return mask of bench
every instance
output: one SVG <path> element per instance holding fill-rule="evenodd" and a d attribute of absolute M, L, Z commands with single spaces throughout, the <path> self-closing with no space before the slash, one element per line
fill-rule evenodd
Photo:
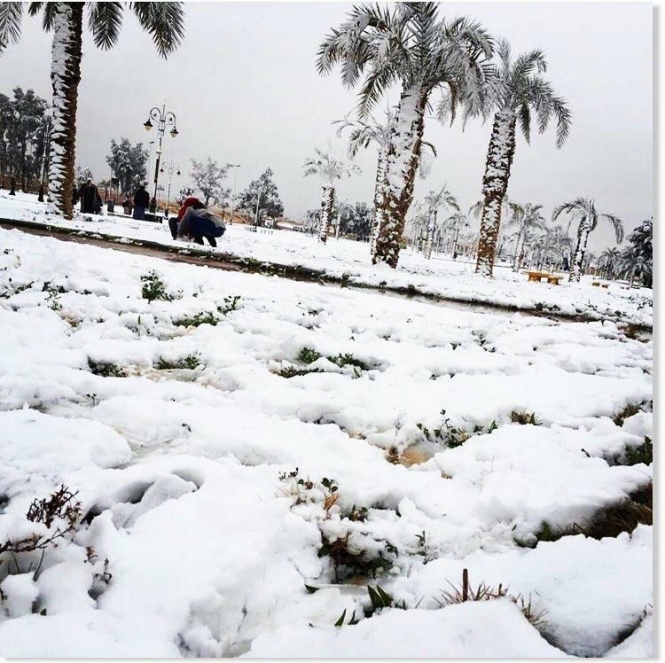
<path fill-rule="evenodd" d="M 558 285 L 563 276 L 557 276 L 546 272 L 532 271 L 527 271 L 528 281 L 541 282 L 542 279 L 545 279 L 547 283 L 551 284 Z"/>

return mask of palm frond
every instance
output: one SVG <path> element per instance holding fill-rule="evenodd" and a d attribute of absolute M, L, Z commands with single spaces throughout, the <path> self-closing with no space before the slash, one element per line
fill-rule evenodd
<path fill-rule="evenodd" d="M 117 42 L 122 21 L 123 7 L 120 2 L 94 2 L 89 4 L 88 24 L 93 36 L 93 41 L 97 47 L 107 50 L 114 46 Z"/>
<path fill-rule="evenodd" d="M 131 6 L 142 28 L 151 34 L 160 56 L 165 58 L 180 45 L 184 36 L 184 2 L 132 2 Z"/>
<path fill-rule="evenodd" d="M 4 3 L 0 3 L 0 52 L 2 52 L 8 45 L 19 41 L 21 32 L 21 23 L 24 3 L 18 2 L 8 2 Z"/>
<path fill-rule="evenodd" d="M 624 229 L 622 221 L 616 216 L 611 214 L 603 213 L 598 216 L 612 224 L 614 230 L 617 243 L 620 244 L 623 242 L 624 236 Z"/>

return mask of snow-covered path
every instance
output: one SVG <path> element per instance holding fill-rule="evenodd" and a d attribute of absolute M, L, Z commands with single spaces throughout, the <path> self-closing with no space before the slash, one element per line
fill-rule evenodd
<path fill-rule="evenodd" d="M 494 271 L 495 279 L 487 279 L 473 273 L 474 263 L 467 261 L 454 261 L 435 253 L 430 261 L 418 253 L 403 249 L 397 270 L 381 265 L 371 266 L 368 245 L 346 239 L 332 240 L 325 245 L 304 234 L 288 231 L 250 232 L 248 226 L 230 225 L 216 250 L 207 246 L 205 251 L 214 254 L 224 253 L 243 258 L 280 265 L 294 265 L 322 272 L 329 277 L 346 280 L 350 283 L 377 287 L 381 286 L 474 303 L 500 305 L 526 311 L 533 310 L 565 313 L 571 316 L 583 314 L 590 318 L 605 319 L 641 325 L 651 326 L 653 321 L 653 291 L 649 289 L 631 289 L 612 282 L 607 289 L 591 286 L 595 279 L 585 276 L 579 285 L 562 281 L 558 286 L 527 281 L 526 275 L 513 273 L 509 267 L 497 265 Z M 14 200 L 4 192 L 0 192 L 0 218 L 17 219 L 124 238 L 156 242 L 169 247 L 201 249 L 193 243 L 172 240 L 167 225 L 136 221 L 122 216 L 88 216 L 86 221 L 80 215 L 71 222 L 47 213 L 46 204 L 37 202 L 35 196 L 19 193 Z"/>
<path fill-rule="evenodd" d="M 522 657 L 651 655 L 652 529 L 647 525 L 599 540 L 579 533 L 598 525 L 598 512 L 649 486 L 652 470 L 646 438 L 652 438 L 652 343 L 650 337 L 629 338 L 617 324 L 560 322 L 521 315 L 462 311 L 373 294 L 179 264 L 0 230 L 0 492 L 6 503 L 0 515 L 0 543 L 49 530 L 25 517 L 31 501 L 48 497 L 61 483 L 76 491 L 85 518 L 74 537 L 48 549 L 36 578 L 37 554 L 0 564 L 0 656 L 166 657 L 240 655 L 271 657 Z M 445 594 L 467 568 L 472 586 L 507 587 L 511 597 L 446 606 Z M 393 606 L 373 610 L 367 586 L 379 586 L 393 597 Z M 530 600 L 534 626 L 519 608 Z"/>

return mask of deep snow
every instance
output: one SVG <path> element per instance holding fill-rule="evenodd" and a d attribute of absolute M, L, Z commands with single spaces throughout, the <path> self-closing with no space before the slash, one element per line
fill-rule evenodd
<path fill-rule="evenodd" d="M 640 524 L 633 533 L 597 540 L 577 533 L 541 542 L 544 530 L 588 525 L 600 508 L 614 504 L 651 481 L 652 465 L 622 463 L 652 433 L 652 342 L 631 338 L 615 322 L 571 323 L 515 314 L 476 313 L 373 294 L 204 268 L 0 230 L 0 497 L 0 544 L 49 530 L 25 517 L 29 506 L 64 484 L 77 493 L 85 519 L 73 536 L 48 549 L 35 575 L 40 555 L 23 554 L 0 565 L 0 655 L 7 657 L 154 657 L 246 655 L 252 657 L 460 657 L 652 656 L 652 527 Z M 539 622 L 533 626 L 509 598 L 444 606 L 443 593 L 460 584 L 465 567 L 473 588 L 484 582 L 530 602 Z M 237 250 L 292 252 L 295 259 L 309 237 L 247 234 Z M 325 547 L 345 540 L 348 552 L 363 557 L 357 568 L 335 570 Z M 621 296 L 586 286 L 560 288 L 527 284 L 559 298 Z M 173 300 L 144 300 L 142 278 L 154 272 Z M 382 587 L 399 606 L 371 611 L 367 585 Z M 508 296 L 522 297 L 508 277 L 490 286 Z M 511 423 L 511 412 L 534 413 L 536 425 Z M 217 325 L 177 325 L 204 313 Z M 611 419 L 629 404 L 639 410 L 622 421 Z M 235 242 L 245 231 L 233 228 L 222 241 Z M 165 233 L 164 228 L 136 226 L 136 233 Z M 465 273 L 453 285 L 478 282 Z M 378 566 L 376 579 L 362 572 Z"/>

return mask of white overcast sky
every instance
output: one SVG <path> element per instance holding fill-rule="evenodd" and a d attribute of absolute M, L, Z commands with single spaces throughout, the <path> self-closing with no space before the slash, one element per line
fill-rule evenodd
<path fill-rule="evenodd" d="M 150 107 L 164 103 L 177 115 L 180 137 L 165 136 L 164 159 L 180 163 L 184 175 L 173 188 L 186 184 L 192 158 L 238 163 L 238 192 L 268 166 L 273 168 L 287 216 L 300 219 L 307 209 L 319 206 L 320 182 L 302 176 L 302 163 L 315 146 L 326 147 L 329 141 L 340 155 L 344 149 L 331 122 L 344 116 L 356 104 L 356 93 L 343 88 L 338 71 L 322 78 L 316 74 L 315 57 L 321 38 L 344 19 L 351 5 L 343 3 L 186 3 L 186 37 L 181 48 L 165 61 L 159 58 L 149 36 L 141 31 L 133 16 L 127 11 L 117 47 L 108 53 L 97 49 L 86 32 L 78 108 L 77 164 L 91 169 L 97 179 L 111 176 L 105 161 L 111 138 L 145 142 L 156 137 L 142 129 Z M 620 215 L 628 230 L 653 214 L 653 137 L 652 92 L 653 83 L 652 4 L 639 2 L 611 3 L 521 3 L 443 2 L 439 13 L 449 18 L 464 14 L 479 20 L 493 36 L 508 38 L 515 54 L 535 48 L 544 50 L 549 66 L 546 76 L 574 112 L 571 136 L 562 149 L 556 150 L 554 131 L 533 135 L 530 147 L 519 137 L 508 193 L 513 200 L 543 204 L 548 219 L 555 204 L 580 196 L 595 197 L 598 209 Z M 439 154 L 430 175 L 416 186 L 416 198 L 446 181 L 465 209 L 479 198 L 491 123 L 471 122 L 462 134 L 461 127 L 444 127 L 429 118 L 424 132 Z M 8 95 L 17 84 L 50 99 L 50 36 L 42 32 L 40 19 L 24 17 L 21 43 L 9 47 L 0 58 L 0 91 Z M 356 160 L 363 172 L 339 184 L 339 199 L 371 201 L 376 153 L 372 147 Z M 591 246 L 594 250 L 612 241 L 610 229 L 598 229 Z"/>

